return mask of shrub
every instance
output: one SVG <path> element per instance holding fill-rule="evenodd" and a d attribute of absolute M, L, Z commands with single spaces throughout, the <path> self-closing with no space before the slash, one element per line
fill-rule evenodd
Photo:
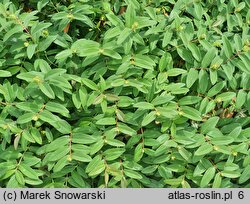
<path fill-rule="evenodd" d="M 249 32 L 250 16 L 250 6 L 249 1 L 240 2 L 236 0 L 229 1 L 221 0 L 194 1 L 186 0 L 133 0 L 117 1 L 67 0 L 18 1 L 3 0 L 0 4 L 0 21 L 1 27 L 0 38 L 0 143 L 0 187 L 249 187 L 250 171 L 250 116 L 250 52 Z"/>

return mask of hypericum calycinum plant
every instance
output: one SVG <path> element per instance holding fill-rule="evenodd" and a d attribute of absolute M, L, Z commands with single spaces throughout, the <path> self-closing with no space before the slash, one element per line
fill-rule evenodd
<path fill-rule="evenodd" d="M 66 0 L 18 1 L 3 0 L 0 4 L 0 170 L 0 187 L 7 187 L 246 187 L 250 187 L 250 92 L 250 1 L 226 0 L 195 1 L 191 0 L 128 0 L 122 1 Z"/>

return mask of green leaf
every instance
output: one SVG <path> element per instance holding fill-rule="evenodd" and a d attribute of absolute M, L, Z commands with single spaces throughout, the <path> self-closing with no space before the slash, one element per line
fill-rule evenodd
<path fill-rule="evenodd" d="M 54 123 L 51 124 L 61 133 L 64 134 L 69 134 L 71 131 L 71 126 L 67 121 L 60 119 L 58 120 Z"/>
<path fill-rule="evenodd" d="M 240 126 L 239 126 L 235 128 L 228 134 L 228 137 L 230 137 L 234 139 L 235 139 L 239 136 L 242 131 L 242 127 Z"/>
<path fill-rule="evenodd" d="M 69 112 L 67 108 L 61 104 L 54 102 L 48 102 L 45 107 L 48 111 L 59 113 L 65 116 L 66 116 L 70 113 Z"/>
<path fill-rule="evenodd" d="M 134 23 L 136 15 L 136 12 L 134 7 L 133 4 L 129 4 L 127 7 L 125 15 L 126 28 L 127 27 L 131 28 Z"/>
<path fill-rule="evenodd" d="M 87 165 L 86 169 L 86 173 L 94 172 L 94 174 L 97 170 L 98 172 L 97 167 L 102 167 L 103 169 L 104 162 L 101 158 L 100 154 L 99 156 L 98 154 L 97 156 L 93 158 L 91 162 Z M 104 169 L 101 171 L 102 172 Z"/>
<path fill-rule="evenodd" d="M 238 94 L 237 94 L 235 107 L 238 109 L 239 109 L 243 106 L 246 101 L 247 97 L 247 93 L 243 90 L 239 90 Z"/>
<path fill-rule="evenodd" d="M 214 182 L 213 183 L 212 188 L 220 188 L 221 186 L 222 180 L 221 173 L 220 172 L 216 174 L 214 178 Z"/>
<path fill-rule="evenodd" d="M 135 162 L 139 162 L 140 161 L 142 157 L 144 152 L 143 143 L 139 143 L 136 147 L 134 153 L 134 160 Z"/>
<path fill-rule="evenodd" d="M 238 60 L 237 62 L 237 66 L 241 71 L 246 73 L 249 74 L 250 74 L 250 69 L 245 58 L 243 56 L 239 55 L 239 56 L 241 60 Z"/>
<path fill-rule="evenodd" d="M 63 157 L 57 161 L 53 168 L 53 172 L 60 172 L 68 163 L 68 155 Z"/>
<path fill-rule="evenodd" d="M 203 176 L 201 181 L 200 186 L 201 187 L 203 188 L 207 186 L 214 177 L 215 173 L 215 168 L 213 167 L 209 167 L 211 168 L 208 168 Z"/>
<path fill-rule="evenodd" d="M 181 115 L 183 115 L 183 116 L 195 121 L 202 121 L 201 114 L 199 111 L 191 107 L 187 106 L 181 106 Z"/>
<path fill-rule="evenodd" d="M 195 96 L 186 96 L 184 97 L 179 100 L 179 104 L 180 106 L 187 105 L 195 104 L 201 101 L 201 97 Z"/>
<path fill-rule="evenodd" d="M 4 70 L 0 70 L 0 77 L 8 77 L 12 76 L 11 72 Z"/>
<path fill-rule="evenodd" d="M 249 113 L 250 113 L 250 91 L 247 96 L 247 98 L 246 107 Z"/>
<path fill-rule="evenodd" d="M 119 101 L 120 97 L 119 99 L 119 96 L 112 94 L 105 94 L 105 96 L 108 101 L 113 101 L 111 102 L 118 101 Z"/>
<path fill-rule="evenodd" d="M 125 27 L 127 28 L 124 28 L 123 32 L 122 30 L 118 38 L 117 43 L 119 45 L 121 45 L 130 35 L 132 31 L 130 30 L 132 29 Z"/>
<path fill-rule="evenodd" d="M 214 117 L 212 117 L 210 118 L 201 125 L 201 133 L 206 134 L 212 129 L 215 128 L 220 118 L 216 116 Z"/>
<path fill-rule="evenodd" d="M 122 30 L 118 27 L 113 27 L 115 28 L 111 28 L 105 32 L 104 37 L 105 40 L 113 38 L 119 35 L 121 31 Z"/>
<path fill-rule="evenodd" d="M 158 165 L 151 165 L 145 168 L 143 168 L 141 172 L 144 174 L 151 174 L 157 170 L 158 169 Z"/>
<path fill-rule="evenodd" d="M 182 184 L 182 188 L 191 188 L 190 184 L 185 180 L 183 180 L 181 184 Z"/>
<path fill-rule="evenodd" d="M 77 172 L 80 172 L 75 170 L 71 172 L 71 177 L 69 178 L 73 180 L 69 180 L 69 183 L 73 183 L 70 185 L 74 185 L 73 186 L 82 188 L 86 187 L 85 181 L 83 179 L 83 175 L 81 175 Z"/>
<path fill-rule="evenodd" d="M 92 81 L 90 79 L 84 78 L 82 80 L 83 84 L 90 88 L 90 89 L 95 90 L 99 90 L 98 86 Z"/>
<path fill-rule="evenodd" d="M 98 138 L 99 140 L 100 138 L 95 136 L 86 134 L 87 133 L 79 132 L 73 132 L 72 135 L 72 141 L 73 143 L 82 144 L 91 144 L 97 142 Z"/>
<path fill-rule="evenodd" d="M 199 49 L 194 43 L 190 43 L 189 45 L 188 43 L 188 48 L 192 53 L 193 57 L 198 61 L 201 61 L 201 54 Z"/>
<path fill-rule="evenodd" d="M 228 178 L 237 178 L 241 176 L 241 173 L 238 171 L 225 171 L 225 170 L 221 172 L 221 176 Z"/>
<path fill-rule="evenodd" d="M 142 124 L 140 125 L 144 126 L 148 125 L 150 123 L 155 120 L 156 116 L 156 115 L 155 111 L 152 111 L 144 117 L 142 121 Z"/>
<path fill-rule="evenodd" d="M 79 90 L 79 100 L 83 108 L 84 108 L 89 105 L 86 103 L 88 102 L 87 99 L 88 101 L 87 89 L 86 91 L 85 87 L 81 87 Z M 95 101 L 96 102 L 94 99 L 93 103 L 93 105 Z M 91 84 L 88 85 L 91 86 Z"/>
<path fill-rule="evenodd" d="M 28 130 L 24 130 L 22 133 L 22 137 L 26 140 L 30 142 L 35 143 L 35 140 L 34 139 Z"/>
<path fill-rule="evenodd" d="M 41 0 L 43 1 L 39 1 L 37 4 L 37 8 L 40 13 L 43 7 L 44 8 L 49 2 L 49 0 Z"/>
<path fill-rule="evenodd" d="M 177 50 L 178 53 L 180 57 L 186 61 L 187 62 L 192 64 L 194 59 L 193 58 L 192 53 L 188 50 L 182 47 L 178 47 Z"/>
<path fill-rule="evenodd" d="M 137 134 L 136 131 L 127 125 L 123 123 L 119 122 L 118 125 L 118 130 L 123 133 L 127 135 L 128 135 L 132 136 Z"/>
<path fill-rule="evenodd" d="M 108 139 L 107 138 L 106 143 L 112 146 L 119 147 L 124 147 L 125 145 L 122 141 L 115 139 Z"/>
<path fill-rule="evenodd" d="M 174 69 L 169 69 L 167 72 L 167 76 L 177 76 L 181 74 L 183 74 L 187 72 L 186 70 L 177 68 L 172 68 Z"/>
<path fill-rule="evenodd" d="M 194 6 L 196 17 L 199 21 L 200 20 L 202 19 L 202 16 L 204 12 L 201 2 L 196 2 L 195 1 Z"/>
<path fill-rule="evenodd" d="M 97 163 L 95 167 L 89 174 L 90 177 L 96 176 L 100 174 L 104 171 L 106 167 L 103 160 L 101 161 L 98 163 Z"/>
<path fill-rule="evenodd" d="M 219 102 L 223 101 L 227 101 L 231 100 L 236 96 L 235 92 L 226 92 L 222 93 L 216 96 L 215 100 Z"/>
<path fill-rule="evenodd" d="M 188 88 L 189 88 L 195 83 L 198 78 L 198 71 L 193 68 L 191 68 L 188 73 L 187 76 L 186 83 Z"/>
<path fill-rule="evenodd" d="M 45 152 L 50 152 L 55 150 L 59 148 L 58 147 L 64 146 L 68 144 L 69 142 L 69 136 L 62 136 L 58 138 L 53 141 L 47 145 L 45 149 L 47 151 Z"/>
<path fill-rule="evenodd" d="M 170 185 L 173 186 L 178 186 L 182 183 L 183 179 L 184 178 L 178 178 L 174 179 L 165 179 L 164 181 L 165 183 Z"/>
<path fill-rule="evenodd" d="M 192 153 L 191 153 L 184 148 L 182 147 L 183 148 L 179 148 L 178 151 L 180 154 L 186 161 L 191 162 Z"/>
<path fill-rule="evenodd" d="M 209 77 L 207 71 L 203 70 L 200 70 L 199 73 L 199 83 L 198 92 L 203 93 L 201 94 L 205 94 L 207 92 L 208 84 L 209 86 L 209 81 L 206 79 Z"/>
<path fill-rule="evenodd" d="M 239 184 L 241 184 L 249 180 L 250 178 L 250 165 L 248 165 L 243 171 L 239 179 Z"/>
<path fill-rule="evenodd" d="M 38 175 L 37 172 L 27 165 L 23 163 L 22 162 L 19 166 L 19 170 L 26 176 L 32 179 L 36 179 L 34 180 L 38 179 Z"/>
<path fill-rule="evenodd" d="M 46 73 L 51 70 L 51 67 L 50 66 L 45 60 L 41 59 L 36 59 L 34 65 L 34 66 L 36 70 L 40 70 L 44 73 Z"/>
<path fill-rule="evenodd" d="M 166 69 L 169 70 L 167 69 L 172 69 L 173 67 L 173 60 L 171 54 L 167 52 L 164 52 L 164 53 L 160 59 L 159 64 L 159 71 L 162 72 Z"/>
<path fill-rule="evenodd" d="M 133 106 L 135 107 L 143 110 L 147 110 L 154 109 L 154 105 L 150 104 L 152 103 L 144 102 L 138 102 L 139 103 L 135 103 Z"/>
<path fill-rule="evenodd" d="M 69 147 L 61 146 L 63 147 L 58 147 L 58 149 L 57 150 L 46 155 L 47 157 L 48 158 L 44 157 L 48 160 L 45 160 L 51 162 L 60 160 L 62 158 L 69 153 L 70 150 Z"/>
<path fill-rule="evenodd" d="M 201 61 L 201 66 L 202 68 L 206 68 L 209 67 L 210 64 L 213 60 L 216 55 L 216 49 L 212 47 L 213 48 L 210 48 L 203 58 L 202 63 Z"/>
<path fill-rule="evenodd" d="M 112 24 L 115 26 L 122 26 L 123 24 L 122 20 L 116 15 L 115 16 L 113 12 L 111 12 L 106 15 L 107 18 L 111 23 Z"/>
<path fill-rule="evenodd" d="M 87 16 L 83 14 L 78 13 L 74 13 L 74 19 L 76 19 L 82 22 L 92 28 L 94 27 L 94 24 L 91 19 Z"/>
<path fill-rule="evenodd" d="M 103 153 L 105 157 L 105 160 L 110 161 L 114 160 L 120 157 L 125 151 L 125 149 L 123 148 L 111 148 L 107 150 Z"/>
<path fill-rule="evenodd" d="M 223 50 L 225 54 L 228 59 L 232 57 L 231 56 L 233 55 L 233 49 L 230 42 L 225 35 L 222 36 L 223 44 Z"/>
<path fill-rule="evenodd" d="M 136 55 L 135 55 L 133 59 L 134 59 L 134 65 L 135 65 L 142 68 L 149 69 L 153 69 L 155 65 L 155 63 L 149 56 L 143 55 L 138 55 L 140 54 Z"/>
<path fill-rule="evenodd" d="M 20 171 L 17 170 L 15 173 L 15 177 L 18 183 L 22 185 L 26 184 L 25 183 L 25 181 L 23 175 Z"/>
<path fill-rule="evenodd" d="M 99 94 L 101 95 L 97 96 L 93 102 L 93 105 L 96 105 L 102 103 L 103 100 L 105 96 L 103 94 Z M 85 106 L 85 103 L 82 103 L 83 107 Z M 83 99 L 83 97 L 80 98 Z M 87 98 L 87 97 L 86 96 L 86 98 Z"/>
<path fill-rule="evenodd" d="M 124 169 L 124 174 L 129 177 L 135 179 L 140 179 L 138 180 L 142 179 L 142 176 L 137 172 L 133 170 L 128 169 Z"/>
<path fill-rule="evenodd" d="M 55 57 L 55 59 L 59 60 L 69 58 L 67 57 L 72 57 L 73 52 L 72 51 L 71 49 L 68 49 L 64 50 L 58 53 Z"/>
<path fill-rule="evenodd" d="M 18 184 L 18 180 L 17 182 L 15 175 L 11 175 L 15 172 L 13 171 L 15 170 L 13 170 L 9 172 L 14 172 L 9 176 L 7 176 L 11 178 L 9 179 L 7 184 L 6 185 L 7 188 L 15 188 L 22 187 Z"/>
<path fill-rule="evenodd" d="M 218 79 L 218 74 L 217 70 L 214 70 L 210 69 L 209 72 L 210 76 L 210 80 L 213 86 L 215 83 L 217 83 Z"/>
<path fill-rule="evenodd" d="M 40 133 L 38 129 L 35 128 L 31 128 L 31 132 L 30 130 L 32 136 L 37 143 L 41 145 L 42 143 L 42 138 Z"/>
<path fill-rule="evenodd" d="M 3 42 L 7 41 L 11 36 L 15 34 L 23 31 L 23 30 L 22 26 L 18 24 L 17 26 L 17 24 L 5 34 L 3 38 Z"/>
<path fill-rule="evenodd" d="M 222 81 L 216 84 L 208 91 L 207 96 L 210 97 L 214 96 L 220 92 L 224 87 L 225 86 L 225 82 Z"/>
<path fill-rule="evenodd" d="M 155 106 L 156 106 L 168 103 L 169 102 L 173 99 L 175 98 L 175 97 L 169 94 L 167 95 L 157 96 L 153 99 L 151 103 Z"/>
<path fill-rule="evenodd" d="M 51 26 L 53 24 L 49 23 L 38 23 L 34 25 L 33 25 L 31 29 L 31 35 L 35 35 L 42 31 L 43 30 Z"/>
<path fill-rule="evenodd" d="M 92 56 L 98 56 L 100 51 L 100 44 L 97 42 L 91 40 L 81 39 L 76 41 L 72 44 L 71 49 L 74 53 L 75 51 L 77 55 L 81 57 Z"/>
<path fill-rule="evenodd" d="M 102 53 L 103 55 L 108 56 L 112 58 L 116 59 L 120 60 L 118 59 L 122 59 L 121 55 L 113 50 L 109 49 L 104 49 L 104 51 Z"/>
<path fill-rule="evenodd" d="M 18 116 L 17 123 L 22 124 L 30 122 L 35 115 L 35 113 L 26 113 L 24 114 L 19 117 Z"/>
<path fill-rule="evenodd" d="M 41 41 L 40 42 L 38 45 L 38 50 L 40 51 L 44 51 L 49 48 L 50 45 L 56 40 L 57 36 L 58 35 L 51 35 L 49 36 L 45 39 Z"/>
<path fill-rule="evenodd" d="M 39 113 L 39 118 L 44 121 L 49 123 L 53 123 L 57 121 L 57 117 L 50 112 L 46 110 L 43 110 L 43 111 Z"/>
<path fill-rule="evenodd" d="M 228 79 L 228 80 L 232 80 L 234 72 L 235 69 L 233 65 L 229 64 L 225 64 L 223 65 L 222 66 L 223 70 L 225 73 Z"/>
<path fill-rule="evenodd" d="M 199 147 L 195 152 L 194 155 L 199 156 L 205 155 L 211 152 L 212 150 L 213 152 L 213 146 L 212 145 L 208 143 L 205 143 Z"/>
<path fill-rule="evenodd" d="M 74 151 L 72 155 L 72 160 L 76 160 L 82 162 L 90 162 L 92 160 L 90 156 L 86 154 L 83 154 L 77 151 Z"/>
<path fill-rule="evenodd" d="M 96 153 L 100 150 L 101 150 L 104 145 L 104 142 L 106 142 L 102 139 L 98 139 L 100 140 L 96 142 L 90 146 L 90 155 L 92 155 Z"/>
<path fill-rule="evenodd" d="M 33 56 L 35 52 L 37 45 L 38 44 L 30 44 L 27 48 L 27 55 L 30 60 Z"/>
<path fill-rule="evenodd" d="M 170 42 L 171 39 L 173 35 L 173 31 L 172 33 L 171 29 L 169 29 L 165 31 L 164 34 L 163 41 L 162 42 L 162 46 L 163 48 L 167 46 Z"/>
<path fill-rule="evenodd" d="M 48 97 L 52 99 L 56 98 L 55 97 L 55 94 L 51 87 L 48 83 L 44 82 L 43 83 L 39 83 L 39 87 L 42 92 Z"/>
<path fill-rule="evenodd" d="M 97 121 L 96 124 L 99 125 L 115 125 L 116 123 L 116 122 L 115 118 L 107 117 L 106 118 L 102 118 Z"/>
<path fill-rule="evenodd" d="M 218 136 L 218 137 L 211 138 L 211 143 L 215 145 L 228 145 L 234 142 L 234 139 L 232 137 L 228 136 L 224 136 L 222 137 Z"/>

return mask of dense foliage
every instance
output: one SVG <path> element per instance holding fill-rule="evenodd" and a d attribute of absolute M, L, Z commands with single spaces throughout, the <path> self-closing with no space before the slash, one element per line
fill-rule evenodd
<path fill-rule="evenodd" d="M 0 187 L 250 187 L 250 92 L 250 29 L 250 1 L 226 0 L 127 0 L 123 1 L 113 0 L 29 0 L 2 0 L 0 4 L 0 169 Z"/>

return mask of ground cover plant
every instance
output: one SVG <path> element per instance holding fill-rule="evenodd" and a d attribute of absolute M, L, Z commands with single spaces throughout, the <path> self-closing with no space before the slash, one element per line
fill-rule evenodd
<path fill-rule="evenodd" d="M 227 0 L 127 0 L 123 1 L 113 0 L 44 0 L 40 1 L 2 0 L 0 4 L 0 152 L 0 187 L 7 187 L 180 187 L 250 187 L 250 92 L 250 1 Z"/>

